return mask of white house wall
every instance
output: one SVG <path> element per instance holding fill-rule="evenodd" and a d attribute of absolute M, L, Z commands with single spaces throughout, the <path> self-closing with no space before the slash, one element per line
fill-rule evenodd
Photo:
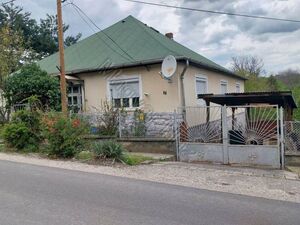
<path fill-rule="evenodd" d="M 110 100 L 110 94 L 108 88 L 108 82 L 112 79 L 116 79 L 122 77 L 130 77 L 134 76 L 139 77 L 140 83 L 141 81 L 140 94 L 141 102 L 145 111 L 162 112 L 172 112 L 176 109 L 181 106 L 180 75 L 184 67 L 184 64 L 179 64 L 177 71 L 170 81 L 163 79 L 160 74 L 160 65 L 155 65 L 144 67 L 137 67 L 133 68 L 116 70 L 104 73 L 99 72 L 76 75 L 84 81 L 85 89 L 84 107 L 86 111 L 94 111 L 96 108 L 101 109 L 101 101 Z M 196 87 L 196 76 L 203 76 L 207 77 L 208 83 L 208 93 L 220 94 L 220 84 L 221 80 L 226 80 L 228 83 L 228 92 L 236 92 L 236 83 L 240 84 L 241 93 L 244 89 L 244 80 L 239 79 L 202 69 L 193 66 L 189 66 L 184 78 L 185 100 L 187 106 L 197 106 Z"/>

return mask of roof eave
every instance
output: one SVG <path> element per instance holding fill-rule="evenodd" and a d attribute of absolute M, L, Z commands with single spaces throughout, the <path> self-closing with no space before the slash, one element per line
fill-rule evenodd
<path fill-rule="evenodd" d="M 164 58 L 159 58 L 161 59 L 155 59 L 147 60 L 131 63 L 126 63 L 107 67 L 97 68 L 90 68 L 74 70 L 70 71 L 66 71 L 66 74 L 72 75 L 73 74 L 87 73 L 98 72 L 102 71 L 118 69 L 129 68 L 140 66 L 146 66 L 155 64 L 162 63 L 163 59 Z M 227 75 L 243 80 L 248 80 L 244 77 L 242 77 L 230 71 L 223 70 L 209 66 L 206 65 L 198 61 L 182 56 L 178 56 L 177 58 L 176 56 L 177 61 L 189 60 L 190 64 L 191 64 L 200 68 L 203 68 L 212 71 L 216 72 L 220 72 Z M 58 72 L 56 73 L 51 73 L 54 74 L 58 74 Z"/>

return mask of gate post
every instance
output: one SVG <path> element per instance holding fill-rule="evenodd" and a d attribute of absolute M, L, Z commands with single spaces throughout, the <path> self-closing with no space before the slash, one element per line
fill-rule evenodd
<path fill-rule="evenodd" d="M 176 110 L 174 110 L 174 133 L 175 137 L 176 153 L 176 160 L 179 161 L 180 161 L 179 150 L 179 143 L 180 145 L 179 141 L 180 143 L 179 137 L 180 139 L 179 135 L 180 135 L 178 131 L 178 127 L 177 114 Z"/>
<path fill-rule="evenodd" d="M 285 165 L 285 148 L 284 143 L 285 145 L 284 141 L 285 143 L 284 135 L 285 137 L 284 131 L 285 133 L 284 127 L 284 123 L 283 119 L 284 121 L 283 112 L 283 107 L 280 107 L 279 113 L 280 129 L 280 145 L 281 161 L 281 169 L 284 169 Z"/>
<path fill-rule="evenodd" d="M 229 164 L 229 160 L 228 143 L 228 137 L 227 120 L 227 108 L 225 104 L 221 109 L 222 119 L 222 131 L 223 149 L 223 163 L 225 164 Z"/>

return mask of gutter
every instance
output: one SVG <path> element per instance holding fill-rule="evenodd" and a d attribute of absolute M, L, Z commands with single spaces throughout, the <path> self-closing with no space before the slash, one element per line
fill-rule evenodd
<path fill-rule="evenodd" d="M 186 64 L 180 76 L 181 93 L 181 97 L 182 103 L 181 101 L 181 106 L 183 110 L 184 119 L 185 117 L 185 108 L 186 104 L 185 100 L 185 96 L 184 81 L 184 77 L 188 67 L 189 67 L 189 61 L 190 60 L 186 59 Z"/>

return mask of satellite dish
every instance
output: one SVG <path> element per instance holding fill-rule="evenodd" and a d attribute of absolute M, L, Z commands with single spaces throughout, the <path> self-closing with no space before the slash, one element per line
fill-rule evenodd
<path fill-rule="evenodd" d="M 162 74 L 162 75 L 165 79 L 169 79 L 175 74 L 177 67 L 177 62 L 175 57 L 171 55 L 170 55 L 166 57 L 165 58 L 163 61 L 161 70 Z"/>

